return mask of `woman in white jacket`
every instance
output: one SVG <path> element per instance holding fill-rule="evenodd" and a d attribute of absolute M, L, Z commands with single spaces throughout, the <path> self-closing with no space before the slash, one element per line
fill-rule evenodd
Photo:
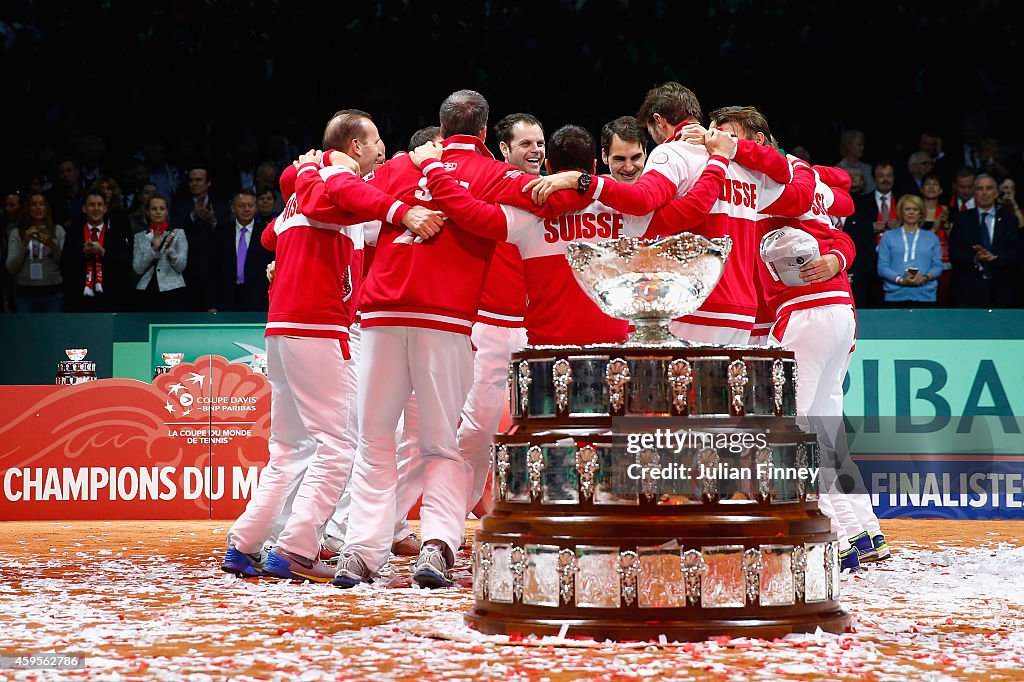
<path fill-rule="evenodd" d="M 155 194 L 148 199 L 147 212 L 149 219 L 149 230 L 135 234 L 133 261 L 134 272 L 141 277 L 136 286 L 139 311 L 164 311 L 175 312 L 184 310 L 185 281 L 182 275 L 187 262 L 188 248 L 187 240 L 183 229 L 171 229 L 168 222 L 168 205 L 165 197 Z"/>

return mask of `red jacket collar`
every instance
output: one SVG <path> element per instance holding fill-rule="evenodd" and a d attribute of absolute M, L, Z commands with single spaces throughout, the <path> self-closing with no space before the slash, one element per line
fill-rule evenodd
<path fill-rule="evenodd" d="M 457 134 L 449 137 L 443 141 L 443 145 L 444 151 L 454 150 L 471 151 L 478 153 L 487 158 L 494 159 L 493 155 L 480 138 L 472 135 Z"/>

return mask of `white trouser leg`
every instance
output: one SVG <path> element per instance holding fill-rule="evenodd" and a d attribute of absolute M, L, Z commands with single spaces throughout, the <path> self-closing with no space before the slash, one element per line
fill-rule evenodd
<path fill-rule="evenodd" d="M 873 537 L 881 533 L 879 521 L 874 511 L 870 494 L 860 471 L 850 452 L 845 428 L 840 417 L 839 427 L 836 432 L 836 438 L 833 449 L 837 459 L 837 469 L 844 482 L 852 488 L 853 492 L 848 493 L 847 497 L 861 528 Z M 848 352 L 837 381 L 832 384 L 832 391 L 829 398 L 833 410 L 838 410 L 838 414 L 843 415 L 843 383 L 853 354 Z"/>
<path fill-rule="evenodd" d="M 258 485 L 241 516 L 235 521 L 228 533 L 228 543 L 247 553 L 258 553 L 274 532 L 275 521 L 280 517 L 288 499 L 293 496 L 316 449 L 316 443 L 303 426 L 292 395 L 288 372 L 290 368 L 282 360 L 281 346 L 284 337 L 270 335 L 266 338 L 267 350 L 268 377 L 271 387 L 271 432 L 268 444 L 269 458 L 260 475 Z"/>
<path fill-rule="evenodd" d="M 398 474 L 398 483 L 396 503 L 396 520 L 394 530 L 394 542 L 400 541 L 413 533 L 407 522 L 407 516 L 423 492 L 423 487 L 425 463 L 420 453 L 419 438 L 419 410 L 415 393 L 407 403 L 396 435 L 398 444 L 395 454 Z"/>
<path fill-rule="evenodd" d="M 316 443 L 316 450 L 295 493 L 291 514 L 276 543 L 283 549 L 304 558 L 315 559 L 319 554 L 321 528 L 326 523 L 346 484 L 355 454 L 355 440 L 349 426 L 352 398 L 355 391 L 355 369 L 352 361 L 344 359 L 339 341 L 332 339 L 302 337 L 283 337 L 280 344 L 282 361 L 286 367 L 292 397 L 304 429 Z"/>
<path fill-rule="evenodd" d="M 834 446 L 836 437 L 835 430 L 842 427 L 841 402 L 838 415 L 834 414 L 837 405 L 831 400 L 833 384 L 842 371 L 854 339 L 854 321 L 852 307 L 831 305 L 793 311 L 781 340 L 776 336 L 777 330 L 773 327 L 772 338 L 793 351 L 796 357 L 798 373 L 797 394 L 797 425 L 816 433 L 819 443 L 819 506 L 832 522 L 832 526 L 839 537 L 841 549 L 848 547 L 848 538 L 863 531 L 847 496 L 837 491 Z"/>
<path fill-rule="evenodd" d="M 422 461 L 418 456 L 417 424 L 415 395 L 408 401 L 396 434 L 396 440 L 399 444 L 396 450 L 396 457 L 398 472 L 398 496 L 396 506 L 396 520 L 393 539 L 396 543 L 413 533 L 406 519 L 409 512 L 422 492 Z M 339 551 L 345 544 L 351 504 L 351 484 L 345 489 L 324 531 L 324 546 L 333 551 Z M 353 426 L 353 432 L 357 432 L 357 427 Z"/>
<path fill-rule="evenodd" d="M 333 551 L 339 551 L 344 543 L 349 513 L 352 473 L 351 468 L 347 476 L 350 484 L 346 485 L 336 505 L 333 513 L 326 523 L 323 533 L 324 546 Z M 355 323 L 349 326 L 349 347 L 351 360 L 358 382 L 361 352 L 361 324 Z M 358 445 L 358 390 L 352 396 L 352 403 L 349 415 L 348 428 Z M 353 459 L 353 468 L 355 463 Z"/>
<path fill-rule="evenodd" d="M 359 371 L 359 446 L 351 484 L 351 502 L 345 549 L 359 556 L 372 574 L 377 574 L 389 558 L 396 515 L 397 468 L 395 454 L 395 432 L 402 412 L 412 393 L 413 387 L 410 372 L 411 344 L 408 327 L 371 327 L 362 330 L 362 354 Z"/>
<path fill-rule="evenodd" d="M 680 322 L 673 320 L 669 325 L 669 329 L 673 336 L 682 340 L 697 343 L 740 345 L 748 344 L 750 337 L 750 331 L 737 329 L 729 327 L 721 327 Z"/>
<path fill-rule="evenodd" d="M 526 329 L 495 326 L 478 322 L 474 324 L 471 339 L 477 349 L 474 358 L 474 374 L 473 383 L 463 408 L 458 433 L 458 442 L 461 455 L 469 464 L 473 471 L 472 487 L 470 492 L 467 513 L 472 509 L 483 494 L 490 466 L 490 449 L 504 411 L 508 387 L 508 366 L 512 353 L 526 345 Z"/>
<path fill-rule="evenodd" d="M 472 471 L 460 454 L 456 434 L 460 414 L 473 380 L 473 363 L 470 337 L 456 333 L 414 328 L 410 330 L 409 365 L 419 410 L 419 449 L 424 462 L 423 497 L 420 515 L 423 541 L 438 540 L 445 542 L 454 557 L 463 539 Z"/>

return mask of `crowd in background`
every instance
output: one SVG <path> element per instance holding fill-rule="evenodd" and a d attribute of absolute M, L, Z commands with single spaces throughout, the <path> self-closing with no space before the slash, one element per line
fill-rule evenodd
<path fill-rule="evenodd" d="M 1022 14 L 1014 2 L 996 0 L 923 12 L 902 3 L 860 7 L 841 23 L 821 3 L 712 0 L 704 4 L 611 0 L 453 4 L 404 0 L 328 6 L 267 0 L 200 4 L 168 0 L 143 5 L 117 0 L 91 5 L 12 1 L 0 16 L 0 65 L 5 75 L 0 191 L 4 191 L 3 294 L 4 310 L 262 310 L 267 304 L 258 234 L 281 206 L 276 177 L 300 152 L 319 145 L 319 122 L 338 108 L 353 106 L 372 112 L 390 153 L 403 147 L 411 131 L 436 122 L 436 101 L 453 89 L 470 86 L 486 94 L 496 115 L 528 110 L 552 129 L 569 121 L 595 131 L 609 119 L 632 112 L 650 85 L 673 78 L 691 87 L 708 107 L 753 103 L 767 114 L 785 150 L 821 163 L 846 166 L 865 193 L 845 227 L 858 241 L 853 285 L 860 307 L 929 304 L 945 305 L 1016 306 L 1022 300 L 1020 237 L 1007 226 L 1021 223 L 1012 180 L 1024 177 L 1024 118 L 1015 80 Z M 964 253 L 957 236 L 957 214 L 982 174 L 992 175 L 997 192 L 987 248 L 983 229 Z M 331 41 L 345 45 L 345 60 L 323 58 L 309 39 L 310 27 L 330 27 Z M 953 274 L 961 266 L 983 281 L 970 295 L 957 295 Z M 903 224 L 917 204 L 903 195 L 921 196 L 917 223 Z M 875 194 L 891 175 L 891 197 Z M 934 239 L 942 262 L 933 276 Z"/>

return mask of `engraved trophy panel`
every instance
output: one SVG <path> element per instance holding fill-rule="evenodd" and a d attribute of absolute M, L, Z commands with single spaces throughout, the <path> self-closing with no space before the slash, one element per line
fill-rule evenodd
<path fill-rule="evenodd" d="M 631 378 L 627 393 L 626 415 L 670 416 L 671 412 L 670 386 L 668 376 L 668 369 L 670 358 L 635 358 L 627 361 Z"/>
<path fill-rule="evenodd" d="M 745 548 L 741 545 L 718 546 L 702 547 L 701 551 L 706 569 L 701 582 L 701 605 L 705 608 L 717 608 L 740 607 L 745 606 L 745 579 L 743 561 Z"/>
<path fill-rule="evenodd" d="M 691 363 L 693 371 L 693 415 L 698 416 L 707 416 L 726 417 L 731 414 L 731 394 L 729 382 L 729 367 L 730 359 L 727 355 L 714 357 L 694 358 Z"/>
<path fill-rule="evenodd" d="M 795 604 L 795 593 L 793 567 L 793 547 L 788 545 L 761 545 L 762 568 L 760 583 L 760 605 L 765 606 L 783 606 Z"/>
<path fill-rule="evenodd" d="M 542 499 L 543 504 L 575 504 L 579 502 L 579 477 L 576 467 L 576 446 L 564 447 L 549 446 L 542 448 L 545 459 L 544 467 L 541 473 Z"/>
<path fill-rule="evenodd" d="M 528 466 L 528 452 L 531 446 L 527 444 L 507 445 L 508 459 L 507 488 L 506 501 L 514 503 L 530 503 L 531 497 L 530 476 Z"/>
<path fill-rule="evenodd" d="M 535 545 L 525 544 L 526 564 L 523 575 L 523 603 L 538 606 L 558 606 L 560 592 L 559 547 L 554 545 Z"/>
<path fill-rule="evenodd" d="M 608 356 L 585 356 L 572 358 L 568 361 L 572 371 L 573 382 L 570 390 L 568 407 L 570 416 L 608 415 L 610 402 L 609 389 L 607 381 L 607 372 L 609 361 Z"/>
<path fill-rule="evenodd" d="M 638 547 L 637 552 L 639 556 L 640 570 L 637 577 L 638 603 L 639 608 L 664 608 L 683 607 L 686 603 L 686 588 L 681 567 L 679 549 L 659 547 Z"/>
<path fill-rule="evenodd" d="M 748 384 L 745 396 L 744 410 L 747 415 L 766 416 L 775 416 L 775 393 L 773 381 L 773 366 L 775 361 L 771 358 L 747 357 L 743 358 L 747 365 Z"/>
<path fill-rule="evenodd" d="M 828 588 L 826 576 L 825 556 L 827 544 L 823 543 L 806 544 L 805 597 L 806 603 L 821 602 L 828 599 Z"/>
<path fill-rule="evenodd" d="M 639 505 L 640 483 L 638 479 L 629 475 L 629 467 L 636 459 L 626 451 L 626 445 L 596 445 L 599 467 L 595 478 L 594 505 Z"/>
<path fill-rule="evenodd" d="M 797 480 L 785 477 L 785 472 L 790 471 L 796 463 L 797 444 L 773 444 L 771 447 L 773 464 L 772 487 L 772 503 L 790 503 L 799 501 L 799 488 Z"/>
<path fill-rule="evenodd" d="M 796 415 L 796 389 L 798 377 L 797 362 L 793 359 L 783 359 L 783 371 L 785 379 L 782 388 L 782 416 L 792 417 Z"/>
<path fill-rule="evenodd" d="M 532 418 L 539 417 L 555 417 L 557 413 L 555 399 L 555 387 L 553 375 L 554 359 L 528 360 L 531 380 L 527 388 L 528 402 L 528 416 Z"/>
<path fill-rule="evenodd" d="M 617 608 L 621 604 L 619 565 L 619 547 L 579 545 L 576 547 L 577 569 L 575 584 L 575 602 L 577 607 L 586 608 Z"/>
<path fill-rule="evenodd" d="M 511 604 L 514 596 L 513 575 L 511 564 L 511 544 L 492 544 L 491 549 L 491 563 L 488 575 L 488 583 L 487 588 L 490 601 Z"/>

